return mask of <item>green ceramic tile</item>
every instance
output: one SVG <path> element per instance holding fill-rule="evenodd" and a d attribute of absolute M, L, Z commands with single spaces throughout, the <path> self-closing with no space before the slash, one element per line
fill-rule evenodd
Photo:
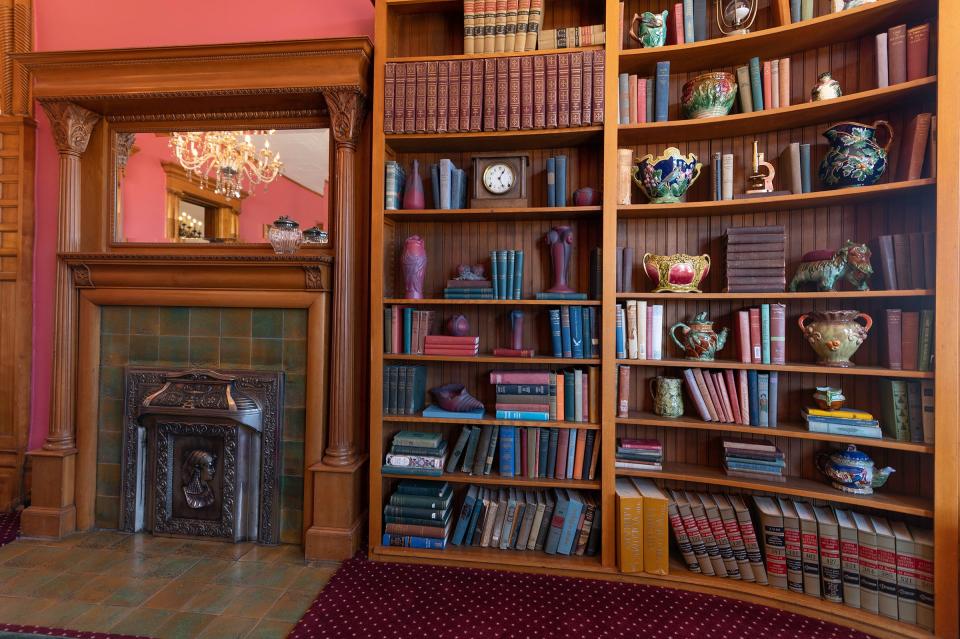
<path fill-rule="evenodd" d="M 198 365 L 215 366 L 219 365 L 219 350 L 220 340 L 215 337 L 191 337 L 190 342 L 189 363 L 193 365 Z"/>
<path fill-rule="evenodd" d="M 227 616 L 259 619 L 268 611 L 279 598 L 283 591 L 279 589 L 275 589 L 259 587 L 237 587 L 239 592 L 221 614 Z"/>
<path fill-rule="evenodd" d="M 276 367 L 282 366 L 282 340 L 278 339 L 262 339 L 256 338 L 252 340 L 251 357 L 251 362 L 253 366 Z"/>
<path fill-rule="evenodd" d="M 288 309 L 283 311 L 283 335 L 285 339 L 307 339 L 307 311 L 300 309 Z"/>
<path fill-rule="evenodd" d="M 112 606 L 118 606 L 137 607 L 164 586 L 166 582 L 160 579 L 141 579 L 131 578 L 129 582 L 120 587 L 111 595 L 105 599 L 103 603 Z"/>
<path fill-rule="evenodd" d="M 294 340 L 285 339 L 283 342 L 283 364 L 284 368 L 287 372 L 298 373 L 305 373 L 306 367 L 307 341 L 298 339 Z"/>
<path fill-rule="evenodd" d="M 315 597 L 310 594 L 293 591 L 288 591 L 281 597 L 267 613 L 265 618 L 291 622 L 296 622 L 309 607 Z"/>
<path fill-rule="evenodd" d="M 212 622 L 216 620 L 216 616 L 212 615 L 182 612 L 174 615 L 159 627 L 150 633 L 154 636 L 161 637 L 165 639 L 192 639 L 198 636 L 202 630 Z"/>
<path fill-rule="evenodd" d="M 120 492 L 120 464 L 118 460 L 112 463 L 105 462 L 97 464 L 97 491 L 98 495 L 109 496 L 119 496 Z"/>
<path fill-rule="evenodd" d="M 186 365 L 189 361 L 189 338 L 185 336 L 160 336 L 158 342 L 158 361 Z"/>
<path fill-rule="evenodd" d="M 123 400 L 124 386 L 124 379 L 125 375 L 123 367 L 119 366 L 102 366 L 100 369 L 100 389 L 101 397 L 106 397 L 119 400 Z"/>
<path fill-rule="evenodd" d="M 190 323 L 189 334 L 192 336 L 218 336 L 220 332 L 220 310 L 209 308 L 190 308 Z"/>
<path fill-rule="evenodd" d="M 281 542 L 289 544 L 299 543 L 302 536 L 302 511 L 298 509 L 291 509 L 281 508 L 280 527 L 281 532 L 280 537 Z"/>
<path fill-rule="evenodd" d="M 286 588 L 297 579 L 303 566 L 288 564 L 281 565 L 263 562 L 236 562 L 216 579 L 216 583 L 224 585 L 241 586 L 263 586 L 273 588 Z"/>
<path fill-rule="evenodd" d="M 283 639 L 292 629 L 294 624 L 289 622 L 268 619 L 264 619 L 243 639 Z"/>
<path fill-rule="evenodd" d="M 101 313 L 101 334 L 128 334 L 130 329 L 130 308 L 121 306 L 103 306 Z"/>
<path fill-rule="evenodd" d="M 229 337 L 222 337 L 220 341 L 220 365 L 224 367 L 234 367 L 249 368 L 251 361 L 251 338 Z"/>
<path fill-rule="evenodd" d="M 280 338 L 283 333 L 283 311 L 278 309 L 254 309 L 252 312 L 252 319 L 253 337 L 268 338 Z"/>
<path fill-rule="evenodd" d="M 130 338 L 130 352 L 129 350 L 130 363 L 135 364 L 154 364 L 158 359 L 158 337 L 155 335 L 132 335 Z"/>
<path fill-rule="evenodd" d="M 251 309 L 224 309 L 221 311 L 220 328 L 222 336 L 237 337 L 251 337 L 252 315 Z"/>
<path fill-rule="evenodd" d="M 301 509 L 303 502 L 303 478 L 294 476 L 281 476 L 281 508 Z"/>
<path fill-rule="evenodd" d="M 97 434 L 98 457 L 97 455 L 98 462 L 120 462 L 120 451 L 122 439 L 121 433 L 110 431 L 102 431 Z"/>
<path fill-rule="evenodd" d="M 135 609 L 108 630 L 113 634 L 138 636 L 146 634 L 151 635 L 154 629 L 159 627 L 174 615 L 175 611 L 146 608 L 141 607 Z"/>
<path fill-rule="evenodd" d="M 97 528 L 114 529 L 119 527 L 119 497 L 98 496 L 95 501 L 95 520 Z"/>
<path fill-rule="evenodd" d="M 304 456 L 303 451 L 303 446 L 293 442 L 289 442 L 282 445 L 283 464 L 282 475 L 286 476 L 303 477 Z"/>
<path fill-rule="evenodd" d="M 113 626 L 131 613 L 131 607 L 120 606 L 116 605 L 97 605 L 92 607 L 86 612 L 75 618 L 70 624 L 71 629 L 90 632 L 102 631 Z"/>
<path fill-rule="evenodd" d="M 301 442 L 304 440 L 305 426 L 305 408 L 284 408 L 284 414 L 282 430 L 282 441 Z"/>
<path fill-rule="evenodd" d="M 219 616 L 207 626 L 199 636 L 199 639 L 234 639 L 245 636 L 258 622 L 256 619 L 252 619 L 239 617 L 230 617 L 222 615 Z"/>
<path fill-rule="evenodd" d="M 74 594 L 80 591 L 89 580 L 89 576 L 81 574 L 61 574 L 56 578 L 40 585 L 31 592 L 31 596 L 64 600 L 72 599 Z"/>
<path fill-rule="evenodd" d="M 190 321 L 189 309 L 182 307 L 164 307 L 159 309 L 159 334 L 163 336 L 184 336 L 189 335 Z"/>
<path fill-rule="evenodd" d="M 159 331 L 159 307 L 135 307 L 131 310 L 130 319 L 130 333 L 136 335 L 158 335 Z"/>
<path fill-rule="evenodd" d="M 316 596 L 338 569 L 333 566 L 306 566 L 297 579 L 288 589 L 311 594 Z"/>
<path fill-rule="evenodd" d="M 122 335 L 104 334 L 101 339 L 101 365 L 108 366 L 122 366 L 128 364 L 128 354 L 130 342 L 130 335 Z"/>
<path fill-rule="evenodd" d="M 60 601 L 55 605 L 44 609 L 40 613 L 37 625 L 41 625 L 50 628 L 65 628 L 69 626 L 73 619 L 85 613 L 93 607 L 93 604 L 77 601 Z"/>
<path fill-rule="evenodd" d="M 60 571 L 49 570 L 37 567 L 36 565 L 27 564 L 19 566 L 20 569 L 17 576 L 6 580 L 0 584 L 0 594 L 7 595 L 13 595 L 28 594 L 47 583 L 55 581 L 58 576 L 62 574 Z"/>
<path fill-rule="evenodd" d="M 284 396 L 284 405 L 287 407 L 301 407 L 305 405 L 305 384 L 306 380 L 305 375 L 288 373 L 285 375 Z"/>
<path fill-rule="evenodd" d="M 98 420 L 100 431 L 121 432 L 123 421 L 123 403 L 121 399 L 113 399 L 101 398 L 99 408 Z"/>
<path fill-rule="evenodd" d="M 107 573 L 112 571 L 113 567 L 123 560 L 124 555 L 111 550 L 91 549 L 84 549 L 80 556 L 76 558 L 75 562 L 67 568 L 68 572 L 86 574 L 89 580 L 94 575 Z"/>
<path fill-rule="evenodd" d="M 241 590 L 240 586 L 235 586 L 216 584 L 206 584 L 194 597 L 190 599 L 183 609 L 198 613 L 217 614 L 221 614 L 229 604 L 233 598 L 240 594 Z"/>

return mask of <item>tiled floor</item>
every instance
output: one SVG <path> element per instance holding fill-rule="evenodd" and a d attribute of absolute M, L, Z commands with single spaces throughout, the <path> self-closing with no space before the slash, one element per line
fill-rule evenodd
<path fill-rule="evenodd" d="M 102 531 L 75 535 L 61 542 L 22 539 L 0 548 L 0 622 L 167 638 L 284 638 L 336 570 L 337 563 L 306 563 L 300 546 L 267 547 L 245 544 L 187 541 L 167 538 Z"/>

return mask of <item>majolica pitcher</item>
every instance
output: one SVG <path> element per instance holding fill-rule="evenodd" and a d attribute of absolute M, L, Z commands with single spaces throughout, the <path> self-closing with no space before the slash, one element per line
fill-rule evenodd
<path fill-rule="evenodd" d="M 820 166 L 819 175 L 824 186 L 831 189 L 872 185 L 878 181 L 887 167 L 888 150 L 894 138 L 893 130 L 890 124 L 883 120 L 879 120 L 870 125 L 854 122 L 846 122 L 835 125 L 822 134 L 829 140 L 830 147 Z M 882 146 L 877 142 L 877 130 L 882 127 L 887 131 L 888 137 L 887 143 Z"/>
<path fill-rule="evenodd" d="M 713 361 L 716 353 L 724 347 L 728 332 L 727 328 L 722 329 L 719 334 L 714 331 L 713 326 L 714 322 L 707 319 L 707 311 L 698 314 L 689 325 L 679 322 L 671 327 L 669 334 L 673 341 L 683 352 L 687 359 L 706 361 Z M 682 328 L 682 341 L 675 336 L 678 328 Z"/>

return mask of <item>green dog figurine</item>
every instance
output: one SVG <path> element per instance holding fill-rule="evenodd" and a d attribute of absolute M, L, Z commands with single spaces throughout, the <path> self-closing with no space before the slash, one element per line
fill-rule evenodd
<path fill-rule="evenodd" d="M 866 244 L 858 244 L 848 239 L 843 246 L 834 254 L 824 251 L 815 251 L 805 254 L 789 286 L 791 292 L 797 291 L 800 286 L 809 283 L 815 284 L 818 291 L 834 291 L 841 278 L 845 278 L 856 290 L 865 291 L 869 290 L 868 279 L 874 273 L 870 262 L 872 253 Z"/>

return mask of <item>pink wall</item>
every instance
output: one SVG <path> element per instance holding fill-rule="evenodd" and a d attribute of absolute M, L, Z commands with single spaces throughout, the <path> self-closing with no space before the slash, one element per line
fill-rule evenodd
<path fill-rule="evenodd" d="M 326 196 L 329 192 L 329 183 L 322 196 L 281 175 L 264 193 L 262 186 L 258 186 L 253 196 L 247 198 L 243 201 L 241 209 L 239 234 L 242 241 L 251 242 L 263 241 L 263 224 L 270 224 L 281 215 L 286 215 L 300 223 L 302 231 L 319 222 L 327 230 L 328 204 Z"/>
<path fill-rule="evenodd" d="M 262 41 L 366 35 L 373 38 L 373 7 L 369 0 L 283 0 L 267 5 L 256 0 L 165 0 L 161 2 L 132 2 L 128 0 L 43 0 L 34 3 L 36 49 L 41 51 L 186 45 L 248 41 Z M 42 445 L 48 429 L 51 375 L 56 253 L 58 161 L 47 118 L 38 107 L 36 218 L 36 233 L 34 259 L 34 331 L 30 449 Z M 273 10 L 272 14 L 264 15 L 265 7 Z"/>
<path fill-rule="evenodd" d="M 134 145 L 138 150 L 129 158 L 121 186 L 121 192 L 123 215 L 123 237 L 130 242 L 163 242 L 165 235 L 166 201 L 166 175 L 160 162 L 172 160 L 167 138 L 158 136 L 152 133 L 138 133 Z"/>

